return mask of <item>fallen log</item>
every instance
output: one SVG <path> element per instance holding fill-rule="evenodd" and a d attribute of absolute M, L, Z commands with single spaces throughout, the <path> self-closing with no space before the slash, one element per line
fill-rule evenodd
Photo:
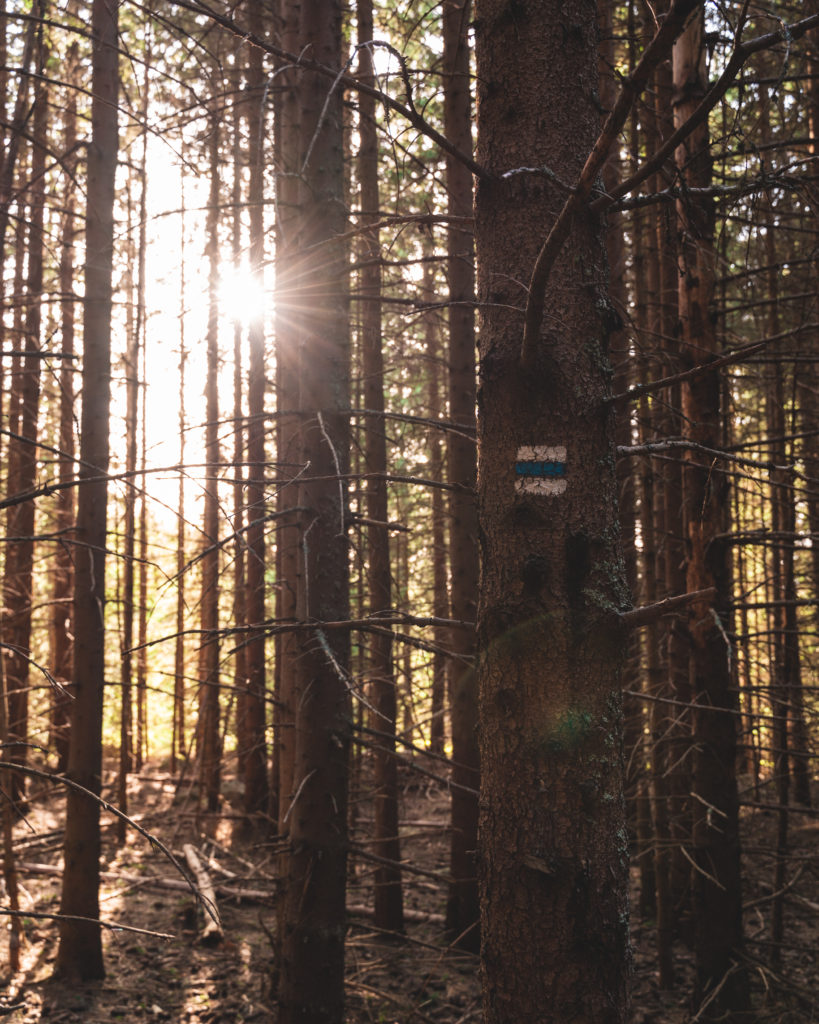
<path fill-rule="evenodd" d="M 215 945 L 221 942 L 223 937 L 223 929 L 217 904 L 215 890 L 209 874 L 202 865 L 195 849 L 191 844 L 183 844 L 183 850 L 186 861 L 194 877 L 199 896 L 205 912 L 205 924 L 199 940 L 205 945 Z"/>

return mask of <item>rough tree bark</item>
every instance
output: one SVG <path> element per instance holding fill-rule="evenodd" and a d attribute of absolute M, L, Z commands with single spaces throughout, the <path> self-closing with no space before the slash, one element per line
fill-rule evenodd
<path fill-rule="evenodd" d="M 83 396 L 80 431 L 81 477 L 90 479 L 79 489 L 76 533 L 74 606 L 75 644 L 73 677 L 75 698 L 71 718 L 72 738 L 67 776 L 97 795 L 101 786 L 105 632 L 104 628 L 107 485 L 109 454 L 110 358 L 115 179 L 118 147 L 118 7 L 105 0 L 94 0 L 90 21 L 93 43 L 91 133 L 87 159 L 87 189 L 85 291 L 83 326 Z M 67 797 L 61 913 L 75 918 L 60 921 L 60 940 L 55 970 L 62 975 L 88 979 L 104 977 L 99 915 L 100 808 L 97 801 L 71 788 Z"/>
<path fill-rule="evenodd" d="M 301 417 L 298 504 L 301 572 L 297 580 L 297 617 L 316 626 L 298 637 L 294 679 L 298 700 L 295 709 L 294 792 L 286 812 L 290 820 L 288 868 L 285 882 L 279 1001 L 280 1024 L 340 1024 L 343 1019 L 348 780 L 351 715 L 349 681 L 349 635 L 344 631 L 323 632 L 321 622 L 349 618 L 347 503 L 344 479 L 349 459 L 349 339 L 346 247 L 340 238 L 346 226 L 342 95 L 316 74 L 304 72 L 300 87 L 299 281 L 291 293 L 298 328 L 299 408 Z M 302 0 L 299 47 L 325 66 L 341 67 L 342 12 L 339 0 Z"/>
<path fill-rule="evenodd" d="M 479 513 L 483 557 L 479 617 L 481 704 L 481 857 L 484 1008 L 487 1024 L 527 1021 L 620 1024 L 626 1020 L 629 961 L 627 894 L 628 846 L 624 820 L 620 677 L 626 642 L 617 613 L 629 605 L 618 530 L 613 417 L 605 401 L 609 388 L 608 337 L 615 323 L 608 301 L 603 223 L 578 207 L 563 252 L 549 274 L 544 316 L 525 369 L 521 357 L 525 292 L 542 238 L 566 200 L 559 182 L 576 181 L 599 132 L 596 5 L 593 1 L 477 0 L 475 20 L 478 92 L 478 160 L 493 176 L 478 183 L 476 210 L 481 369 L 479 399 Z M 548 167 L 549 175 L 527 169 Z"/>
<path fill-rule="evenodd" d="M 276 97 L 277 106 L 274 120 L 277 206 L 276 229 L 276 412 L 276 445 L 277 461 L 285 478 L 293 478 L 297 473 L 298 383 L 296 360 L 296 290 L 298 267 L 295 251 L 295 236 L 298 220 L 298 139 L 300 112 L 298 89 L 299 77 L 296 69 L 289 68 L 280 75 L 281 88 Z M 294 723 L 295 717 L 294 669 L 297 653 L 294 634 L 285 632 L 277 636 L 276 649 L 274 759 L 274 794 L 278 803 L 278 832 L 283 838 L 289 829 L 287 814 L 293 794 Z M 296 581 L 298 574 L 298 539 L 294 513 L 287 514 L 296 504 L 296 486 L 280 487 L 278 494 L 279 523 L 276 552 L 276 616 L 280 619 L 296 619 Z M 280 0 L 280 33 L 282 45 L 289 50 L 299 50 L 299 0 Z"/>

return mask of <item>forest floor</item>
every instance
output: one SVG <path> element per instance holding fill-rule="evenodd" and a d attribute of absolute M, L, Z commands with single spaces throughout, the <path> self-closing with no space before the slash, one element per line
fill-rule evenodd
<path fill-rule="evenodd" d="M 156 766 L 129 778 L 129 808 L 136 821 L 183 861 L 182 844 L 193 843 L 216 886 L 225 939 L 214 947 L 201 943 L 203 915 L 186 884 L 159 848 L 130 828 L 124 846 L 116 843 L 116 823 L 105 825 L 101 918 L 168 937 L 118 930 L 104 933 L 107 976 L 104 981 L 70 988 L 51 978 L 58 944 L 54 921 L 27 916 L 20 970 L 12 976 L 0 969 L 0 1014 L 11 1024 L 99 1024 L 103 1022 L 209 1024 L 276 1021 L 270 991 L 272 930 L 274 922 L 275 851 L 269 843 L 241 836 L 238 813 L 227 800 L 220 818 L 208 820 L 196 812 L 194 795 Z M 350 1024 L 478 1024 L 482 1021 L 477 958 L 448 948 L 441 936 L 445 887 L 430 876 L 407 876 L 406 906 L 414 917 L 401 944 L 374 929 L 367 914 L 371 885 L 369 869 L 361 863 L 349 889 L 350 921 L 347 946 L 347 1018 Z M 744 810 L 746 928 L 754 994 L 760 1022 L 795 1024 L 819 1019 L 819 817 L 794 813 L 791 824 L 791 854 L 786 901 L 786 930 L 780 967 L 770 968 L 769 921 L 773 874 L 774 810 Z M 57 792 L 33 793 L 27 818 L 14 828 L 21 887 L 21 907 L 30 913 L 54 914 L 58 909 L 62 798 Z M 671 993 L 658 988 L 653 923 L 640 920 L 633 910 L 634 961 L 633 1024 L 694 1024 L 698 1015 L 689 1005 L 694 959 L 680 943 L 675 949 L 678 984 Z M 446 874 L 448 797 L 439 787 L 420 786 L 404 791 L 402 813 L 403 853 L 408 863 L 429 873 Z M 364 828 L 371 808 L 362 802 L 360 813 Z"/>

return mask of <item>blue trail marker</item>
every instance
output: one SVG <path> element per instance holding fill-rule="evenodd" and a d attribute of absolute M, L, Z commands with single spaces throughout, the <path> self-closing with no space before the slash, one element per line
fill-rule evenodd
<path fill-rule="evenodd" d="M 517 492 L 553 496 L 561 495 L 566 491 L 567 485 L 567 451 L 565 446 L 534 445 L 520 447 L 517 451 L 515 470 L 516 477 L 515 486 Z"/>

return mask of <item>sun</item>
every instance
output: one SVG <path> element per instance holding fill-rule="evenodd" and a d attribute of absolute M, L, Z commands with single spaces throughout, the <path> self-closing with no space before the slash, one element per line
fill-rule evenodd
<path fill-rule="evenodd" d="M 233 323 L 238 323 L 245 327 L 255 320 L 264 318 L 268 301 L 263 284 L 251 272 L 247 262 L 237 265 L 229 262 L 222 265 L 219 276 L 220 280 L 218 294 L 220 310 L 224 318 Z"/>

